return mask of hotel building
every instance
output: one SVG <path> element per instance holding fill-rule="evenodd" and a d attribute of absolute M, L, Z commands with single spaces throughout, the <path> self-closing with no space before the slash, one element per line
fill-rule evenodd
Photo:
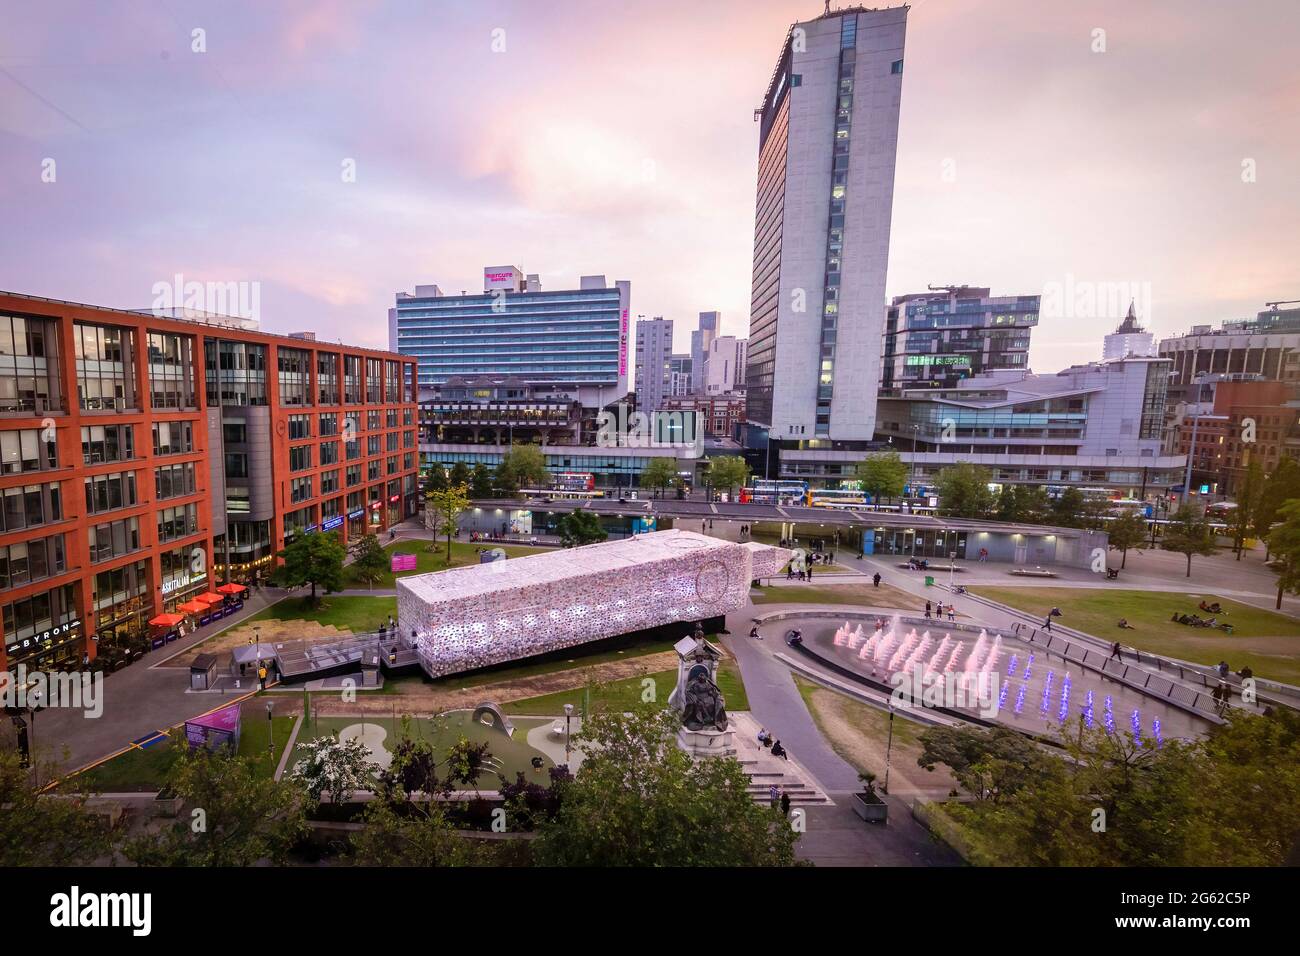
<path fill-rule="evenodd" d="M 108 647 L 149 633 L 149 622 L 223 583 L 245 581 L 274 564 L 276 552 L 300 535 L 333 530 L 347 540 L 416 514 L 418 451 L 414 361 L 395 354 L 254 331 L 238 320 L 195 321 L 0 292 L 0 598 L 4 649 L 0 667 L 59 668 L 78 666 Z"/>

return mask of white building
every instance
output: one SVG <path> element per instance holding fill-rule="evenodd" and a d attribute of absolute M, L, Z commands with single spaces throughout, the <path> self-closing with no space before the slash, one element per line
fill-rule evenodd
<path fill-rule="evenodd" d="M 671 362 L 673 339 L 673 322 L 659 317 L 651 319 L 638 319 L 636 326 L 636 340 L 634 370 L 637 407 L 641 412 L 651 412 L 661 408 L 665 398 L 672 394 L 672 373 Z"/>
<path fill-rule="evenodd" d="M 1127 315 L 1114 332 L 1105 336 L 1103 347 L 1103 360 L 1121 359 L 1128 357 L 1154 357 L 1157 353 L 1153 334 L 1139 327 L 1135 311 L 1135 305 L 1131 302 Z"/>
<path fill-rule="evenodd" d="M 747 385 L 750 428 L 780 441 L 870 441 L 874 434 L 886 300 L 885 289 L 908 7 L 875 10 L 853 7 L 792 25 L 756 116 L 760 122 L 756 218 Z"/>
<path fill-rule="evenodd" d="M 710 396 L 724 394 L 743 389 L 745 385 L 745 373 L 747 346 L 747 340 L 731 336 L 718 336 L 711 344 L 707 355 L 703 393 Z"/>
<path fill-rule="evenodd" d="M 698 328 L 691 333 L 691 375 L 690 394 L 702 393 L 705 386 L 708 354 L 712 343 L 719 333 L 721 325 L 721 315 L 719 311 L 699 312 Z"/>

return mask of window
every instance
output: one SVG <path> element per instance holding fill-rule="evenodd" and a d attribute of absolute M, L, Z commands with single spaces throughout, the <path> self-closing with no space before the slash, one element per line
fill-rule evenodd
<path fill-rule="evenodd" d="M 344 403 L 349 404 L 361 404 L 361 357 L 354 355 L 344 355 Z"/>
<path fill-rule="evenodd" d="M 64 585 L 46 592 L 4 605 L 2 615 L 6 653 L 11 664 L 32 654 L 50 648 L 59 638 L 51 633 L 75 619 L 77 615 L 72 585 Z"/>
<path fill-rule="evenodd" d="M 311 353 L 305 350 L 282 347 L 277 348 L 280 403 L 285 406 L 302 406 L 311 404 L 310 381 Z"/>
<path fill-rule="evenodd" d="M 53 483 L 10 487 L 3 490 L 3 508 L 0 512 L 0 532 L 15 531 L 50 523 L 62 519 L 60 484 Z"/>
<path fill-rule="evenodd" d="M 93 526 L 87 529 L 90 557 L 92 563 L 100 562 L 128 554 L 140 548 L 139 527 L 137 518 L 129 518 Z"/>
<path fill-rule="evenodd" d="M 375 410 L 369 410 L 367 413 L 367 430 L 375 430 L 379 428 L 379 411 Z"/>
<path fill-rule="evenodd" d="M 130 425 L 84 426 L 80 429 L 83 461 L 84 465 L 91 465 L 127 461 L 135 458 L 133 443 L 134 427 Z"/>
<path fill-rule="evenodd" d="M 339 470 L 333 470 L 322 473 L 321 480 L 320 493 L 323 495 L 336 493 L 339 489 Z"/>
<path fill-rule="evenodd" d="M 380 451 L 380 437 L 377 435 L 367 437 L 367 455 L 377 455 Z"/>
<path fill-rule="evenodd" d="M 382 360 L 375 358 L 366 358 L 365 363 L 366 374 L 365 391 L 367 404 L 377 404 L 381 403 L 382 387 Z"/>
<path fill-rule="evenodd" d="M 301 478 L 291 479 L 290 486 L 290 501 L 295 503 L 309 499 L 313 496 L 313 487 L 312 476 L 306 476 Z"/>
<path fill-rule="evenodd" d="M 208 399 L 208 404 L 214 406 L 259 406 L 267 404 L 266 389 L 266 346 L 234 341 L 215 341 L 210 339 L 205 342 L 205 359 Z"/>
<path fill-rule="evenodd" d="M 114 326 L 106 326 L 84 323 L 75 323 L 73 328 L 78 396 L 81 409 L 92 411 L 135 409 L 137 405 L 134 389 L 134 368 L 131 330 Z"/>
<path fill-rule="evenodd" d="M 346 483 L 349 488 L 361 483 L 361 465 L 351 465 L 346 468 Z"/>
<path fill-rule="evenodd" d="M 327 352 L 319 352 L 317 356 L 318 405 L 339 405 L 339 372 L 338 365 L 339 357 L 337 353 Z"/>
<path fill-rule="evenodd" d="M 320 446 L 320 465 L 326 465 L 335 464 L 339 462 L 339 442 L 335 441 L 322 442 Z"/>
<path fill-rule="evenodd" d="M 300 471 L 308 469 L 312 467 L 312 446 L 308 445 L 290 447 L 289 455 L 290 471 Z"/>
<path fill-rule="evenodd" d="M 891 74 L 896 75 L 901 75 L 903 72 L 903 60 L 902 59 L 891 62 Z"/>
<path fill-rule="evenodd" d="M 59 389 L 57 321 L 0 315 L 0 412 L 19 412 L 40 413 L 63 410 L 64 406 Z"/>
<path fill-rule="evenodd" d="M 193 438 L 193 422 L 187 421 L 177 422 L 157 422 L 152 425 L 154 455 L 165 455 L 190 453 L 194 451 Z"/>
<path fill-rule="evenodd" d="M 0 469 L 5 474 L 12 474 L 57 468 L 57 446 L 54 440 L 42 440 L 43 430 L 33 429 L 0 432 Z M 49 429 L 46 437 L 53 438 L 53 429 Z"/>
<path fill-rule="evenodd" d="M 156 500 L 160 500 L 194 494 L 196 489 L 194 463 L 189 462 L 180 464 L 160 467 L 155 470 Z"/>
<path fill-rule="evenodd" d="M 158 537 L 160 542 L 166 542 L 197 533 L 198 529 L 197 512 L 197 506 L 193 504 L 161 509 L 158 513 Z"/>
<path fill-rule="evenodd" d="M 311 437 L 311 416 L 306 414 L 296 414 L 288 416 L 288 436 L 290 440 L 299 440 Z"/>
<path fill-rule="evenodd" d="M 0 547 L 0 591 L 20 587 L 66 571 L 64 539 L 63 534 Z"/>
<path fill-rule="evenodd" d="M 87 514 L 96 514 L 120 508 L 137 505 L 135 472 L 124 472 L 97 476 L 84 479 L 86 510 Z"/>
<path fill-rule="evenodd" d="M 324 413 L 319 416 L 319 435 L 322 437 L 337 435 L 339 430 L 338 417 L 335 413 Z"/>
<path fill-rule="evenodd" d="M 160 333 L 150 332 L 147 337 L 149 382 L 152 407 L 157 408 L 191 408 L 195 406 L 194 344 L 191 336 L 172 333 Z"/>

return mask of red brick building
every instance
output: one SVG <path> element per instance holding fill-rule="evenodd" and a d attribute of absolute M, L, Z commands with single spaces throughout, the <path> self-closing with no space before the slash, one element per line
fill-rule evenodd
<path fill-rule="evenodd" d="M 257 332 L 238 320 L 189 321 L 0 292 L 0 632 L 5 640 L 0 667 L 67 668 L 95 658 L 102 648 L 158 634 L 148 622 L 228 582 L 243 583 L 274 565 L 276 552 L 297 535 L 333 530 L 346 539 L 384 528 L 416 512 L 418 454 L 414 361 L 393 353 Z"/>
<path fill-rule="evenodd" d="M 1212 412 L 1200 416 L 1197 423 L 1188 415 L 1177 427 L 1172 448 L 1176 454 L 1192 454 L 1192 487 L 1208 486 L 1212 494 L 1232 496 L 1236 494 L 1251 462 L 1259 462 L 1265 474 L 1270 473 L 1288 451 L 1288 439 L 1294 431 L 1300 411 L 1289 402 L 1291 388 L 1288 382 L 1253 380 L 1223 380 L 1215 383 Z M 1193 431 L 1195 435 L 1195 450 L 1191 448 Z"/>

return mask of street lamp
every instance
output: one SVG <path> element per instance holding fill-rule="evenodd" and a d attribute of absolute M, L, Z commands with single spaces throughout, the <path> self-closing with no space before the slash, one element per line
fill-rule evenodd
<path fill-rule="evenodd" d="M 570 766 L 571 742 L 571 716 L 574 709 L 572 703 L 565 703 L 563 707 L 565 715 L 565 762 L 566 768 Z"/>
<path fill-rule="evenodd" d="M 268 721 L 268 753 L 274 753 L 273 730 L 273 703 L 268 700 L 266 706 Z"/>
<path fill-rule="evenodd" d="M 882 791 L 888 795 L 889 778 L 890 772 L 890 761 L 892 750 L 892 740 L 895 714 L 892 697 L 888 702 L 889 718 L 889 728 L 886 759 L 886 771 Z"/>

